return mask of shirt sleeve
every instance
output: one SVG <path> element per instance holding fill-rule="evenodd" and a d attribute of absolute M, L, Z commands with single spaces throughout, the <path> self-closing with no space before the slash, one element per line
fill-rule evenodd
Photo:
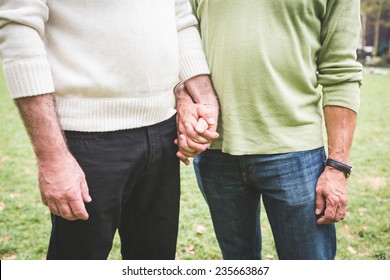
<path fill-rule="evenodd" d="M 5 0 L 0 2 L 0 55 L 2 60 L 4 75 L 6 82 L 12 98 L 16 98 L 36 95 L 54 92 L 54 85 L 50 68 L 46 55 L 45 47 L 43 39 L 44 37 L 45 23 L 48 19 L 49 11 L 45 0 Z"/>
<path fill-rule="evenodd" d="M 357 112 L 359 108 L 360 98 L 360 88 L 362 80 L 362 65 L 356 61 L 356 52 L 360 30 L 360 0 L 347 0 L 343 1 L 335 0 L 329 0 L 327 6 L 327 10 L 322 22 L 322 35 L 321 33 L 322 46 L 317 58 L 318 72 L 318 81 L 323 87 L 323 106 L 329 105 L 345 107 Z"/>
<path fill-rule="evenodd" d="M 176 22 L 178 34 L 180 63 L 180 72 L 179 76 L 181 83 L 195 76 L 203 74 L 210 74 L 205 55 L 203 49 L 199 33 L 197 29 L 197 21 L 194 15 L 192 15 L 192 10 L 188 0 L 176 0 Z"/>

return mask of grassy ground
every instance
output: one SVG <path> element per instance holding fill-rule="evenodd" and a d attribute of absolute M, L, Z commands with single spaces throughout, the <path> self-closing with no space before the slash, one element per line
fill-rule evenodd
<path fill-rule="evenodd" d="M 357 260 L 362 259 L 390 259 L 389 187 L 390 173 L 390 127 L 388 123 L 390 119 L 390 76 L 366 75 L 362 91 L 361 108 L 352 155 L 352 161 L 355 168 L 349 182 L 350 199 L 348 217 L 338 225 L 338 250 L 337 259 Z M 27 260 L 44 258 L 50 231 L 49 212 L 41 203 L 36 180 L 36 168 L 34 156 L 26 133 L 5 87 L 4 82 L 0 78 L 0 259 L 22 259 Z M 182 198 L 177 256 L 178 259 L 217 259 L 221 258 L 214 234 L 207 207 L 197 187 L 192 167 L 182 167 Z M 266 215 L 262 213 L 264 241 L 263 258 L 268 259 L 277 259 Z M 120 259 L 118 238 L 116 237 L 110 259 Z"/>

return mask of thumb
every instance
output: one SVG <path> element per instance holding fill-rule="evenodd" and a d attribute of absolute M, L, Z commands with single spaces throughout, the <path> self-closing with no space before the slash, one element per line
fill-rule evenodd
<path fill-rule="evenodd" d="M 199 133 L 200 134 L 204 133 L 209 127 L 209 125 L 203 117 L 202 117 L 200 118 L 199 118 L 198 122 L 195 128 L 195 131 Z"/>
<path fill-rule="evenodd" d="M 212 127 L 216 125 L 217 124 L 216 117 L 215 115 L 214 117 L 213 111 L 209 108 L 205 106 L 202 106 L 198 107 L 198 112 L 199 116 L 205 120 L 208 123 L 209 127 Z"/>

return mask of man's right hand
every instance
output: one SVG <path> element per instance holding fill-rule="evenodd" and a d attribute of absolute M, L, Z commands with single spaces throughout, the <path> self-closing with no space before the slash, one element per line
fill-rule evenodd
<path fill-rule="evenodd" d="M 54 99 L 52 94 L 43 94 L 41 95 L 19 98 L 15 100 L 17 106 L 31 140 L 38 163 L 38 179 L 43 203 L 49 207 L 50 211 L 54 214 L 69 220 L 83 219 L 84 220 L 88 219 L 88 214 L 85 208 L 84 202 L 90 202 L 91 198 L 88 193 L 88 189 L 84 174 L 79 165 L 68 149 L 65 139 L 60 126 L 55 107 Z"/>
<path fill-rule="evenodd" d="M 68 220 L 76 220 L 78 219 L 87 220 L 89 217 L 85 207 L 84 202 L 88 203 L 92 200 L 89 194 L 88 187 L 86 182 L 84 173 L 77 162 L 71 154 L 68 154 L 65 158 L 55 159 L 48 161 L 38 162 L 38 177 L 42 200 L 45 205 L 49 207 L 50 211 L 54 214 L 62 217 Z"/>

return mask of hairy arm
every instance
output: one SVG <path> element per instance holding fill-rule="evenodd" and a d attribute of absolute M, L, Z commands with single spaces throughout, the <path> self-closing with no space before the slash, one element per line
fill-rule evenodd
<path fill-rule="evenodd" d="M 317 222 L 320 224 L 327 224 L 337 222 L 341 220 L 345 217 L 346 213 L 348 199 L 347 180 L 344 173 L 330 166 L 326 166 L 324 171 L 317 182 L 316 197 L 316 214 L 320 216 Z M 335 106 L 325 106 L 324 110 L 328 141 L 328 157 L 334 160 L 349 164 L 351 147 L 353 141 L 353 137 L 356 125 L 356 112 L 346 108 Z"/>
<path fill-rule="evenodd" d="M 38 168 L 38 177 L 40 190 L 43 203 L 49 207 L 50 211 L 54 214 L 69 220 L 83 219 L 84 220 L 88 219 L 88 214 L 85 208 L 84 202 L 90 202 L 91 199 L 88 193 L 88 189 L 84 174 L 76 161 L 69 151 L 57 118 L 54 101 L 52 94 L 45 94 L 41 95 L 14 99 L 19 110 L 20 114 L 24 122 L 32 143 L 33 148 L 37 158 Z"/>

